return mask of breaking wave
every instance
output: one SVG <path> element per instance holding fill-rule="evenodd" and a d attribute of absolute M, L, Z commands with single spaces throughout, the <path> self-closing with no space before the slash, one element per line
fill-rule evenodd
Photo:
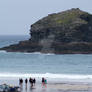
<path fill-rule="evenodd" d="M 72 74 L 53 74 L 51 73 L 39 74 L 34 73 L 36 74 L 28 74 L 14 73 L 0 73 L 0 77 L 13 77 L 17 78 L 21 77 L 25 78 L 26 77 L 31 77 L 40 78 L 44 77 L 49 78 L 55 78 L 59 79 L 57 78 L 64 79 L 77 79 L 75 80 L 80 79 L 92 79 L 92 75 L 78 75 L 74 74 L 76 75 Z"/>

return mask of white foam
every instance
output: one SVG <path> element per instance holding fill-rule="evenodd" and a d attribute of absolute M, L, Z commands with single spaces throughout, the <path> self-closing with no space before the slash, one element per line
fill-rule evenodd
<path fill-rule="evenodd" d="M 0 50 L 0 53 L 10 53 L 23 54 L 29 54 L 42 55 L 56 55 L 52 53 L 47 53 L 35 52 L 30 53 L 28 52 L 8 52 L 4 50 Z"/>
<path fill-rule="evenodd" d="M 75 79 L 73 80 L 82 79 L 92 79 L 92 75 L 80 75 L 66 74 L 54 74 L 50 73 L 42 74 L 35 74 L 37 73 L 33 74 L 28 74 L 14 73 L 0 73 L 0 77 L 16 77 L 17 78 L 22 77 L 26 78 L 24 77 L 31 77 L 40 78 L 44 77 L 49 78 L 54 78 L 67 79 Z"/>
<path fill-rule="evenodd" d="M 0 53 L 8 53 L 4 50 L 0 50 Z"/>
<path fill-rule="evenodd" d="M 31 54 L 42 55 L 56 55 L 53 53 L 47 53 L 35 52 L 30 53 L 24 52 L 24 54 Z"/>

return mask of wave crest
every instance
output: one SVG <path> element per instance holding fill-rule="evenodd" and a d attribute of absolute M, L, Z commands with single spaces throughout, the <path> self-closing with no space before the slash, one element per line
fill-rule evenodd
<path fill-rule="evenodd" d="M 67 74 L 53 74 L 51 73 L 39 74 L 34 73 L 36 74 L 28 74 L 14 73 L 0 73 L 0 77 L 13 77 L 17 78 L 24 77 L 22 78 L 31 77 L 40 78 L 44 77 L 49 78 L 54 78 L 67 79 L 77 79 L 75 80 L 80 79 L 92 79 L 92 75 L 81 75 Z"/>

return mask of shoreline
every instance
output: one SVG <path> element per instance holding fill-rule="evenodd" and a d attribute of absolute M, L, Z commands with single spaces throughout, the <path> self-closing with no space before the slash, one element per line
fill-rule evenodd
<path fill-rule="evenodd" d="M 48 81 L 46 85 L 47 86 L 42 86 L 41 81 L 41 79 L 39 83 L 37 79 L 37 82 L 34 87 L 33 85 L 33 88 L 30 88 L 31 86 L 29 82 L 28 83 L 26 87 L 26 85 L 23 81 L 23 86 L 21 92 L 28 92 L 32 91 L 37 92 L 52 92 L 50 91 L 55 92 L 74 92 L 72 91 L 77 92 L 75 91 L 80 92 L 86 92 L 84 91 L 88 92 L 92 92 L 92 83 L 90 83 L 84 82 L 86 83 L 78 82 L 63 82 L 57 83 L 59 82 L 55 83 L 51 83 Z M 19 82 L 18 78 L 13 79 L 15 78 L 0 78 L 0 86 L 1 84 L 5 84 L 5 83 L 9 85 L 15 86 L 19 86 Z M 25 80 L 25 79 L 26 78 L 22 79 Z"/>
<path fill-rule="evenodd" d="M 80 52 L 68 53 L 51 53 L 47 52 L 49 53 L 41 52 L 33 52 L 21 51 L 12 51 L 2 50 L 0 47 L 0 52 L 9 53 L 16 53 L 29 54 L 36 54 L 40 55 L 38 54 L 47 55 L 92 55 L 92 52 L 84 52 L 82 53 L 83 52 L 78 53 Z"/>
<path fill-rule="evenodd" d="M 37 83 L 41 83 L 41 81 L 42 77 L 46 78 L 49 84 L 50 83 L 68 83 L 81 84 L 81 83 L 84 84 L 92 84 L 92 75 L 84 75 L 70 74 L 60 74 L 46 73 L 40 73 L 42 74 L 38 73 L 40 74 L 34 73 L 35 74 L 31 73 L 27 74 L 22 73 L 24 74 L 20 73 L 0 73 L 0 80 L 7 80 L 5 79 L 10 80 L 14 80 L 18 81 L 20 77 L 21 78 L 24 80 L 27 78 L 28 80 L 31 76 L 31 78 L 35 78 L 37 81 Z"/>
<path fill-rule="evenodd" d="M 88 54 L 92 54 L 92 51 L 83 52 L 79 51 L 78 52 L 76 51 L 72 52 L 74 51 L 68 52 L 52 52 L 54 53 L 50 52 L 44 52 L 38 51 L 40 52 L 32 51 L 27 51 L 17 50 L 19 51 L 15 50 L 17 51 L 13 50 L 9 50 L 5 49 L 7 50 L 3 49 L 2 48 L 4 47 L 0 48 L 0 51 L 10 52 L 17 53 L 22 53 L 33 54 L 37 53 L 35 54 L 40 54 L 53 55 L 65 55 L 78 54 L 85 54 L 83 55 Z"/>

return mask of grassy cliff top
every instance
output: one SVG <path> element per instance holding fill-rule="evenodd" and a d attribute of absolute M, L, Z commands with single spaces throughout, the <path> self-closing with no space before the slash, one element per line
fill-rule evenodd
<path fill-rule="evenodd" d="M 87 14 L 89 13 L 83 11 L 78 8 L 73 8 L 73 9 L 61 12 L 52 14 L 49 14 L 49 15 L 45 17 L 33 24 L 33 26 L 41 26 L 38 28 L 48 27 L 46 28 L 51 27 L 66 25 L 73 25 L 78 24 L 79 25 L 83 24 L 87 24 L 87 21 L 82 18 L 84 16 L 86 18 L 91 14 Z"/>

